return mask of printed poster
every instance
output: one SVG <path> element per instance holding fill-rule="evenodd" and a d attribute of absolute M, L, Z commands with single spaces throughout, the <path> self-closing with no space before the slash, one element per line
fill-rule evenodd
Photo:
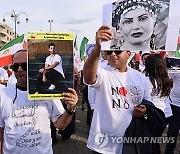
<path fill-rule="evenodd" d="M 180 9 L 176 6 L 180 6 L 180 1 L 176 0 L 171 1 L 169 0 L 120 0 L 116 2 L 104 5 L 103 10 L 103 25 L 108 25 L 111 27 L 111 31 L 113 35 L 113 40 L 106 42 L 102 42 L 102 50 L 120 50 L 141 51 L 176 51 L 176 46 L 179 30 L 180 23 L 178 20 L 180 17 Z"/>
<path fill-rule="evenodd" d="M 57 32 L 58 33 L 52 32 L 28 32 L 27 36 L 28 52 L 28 100 L 38 100 L 51 99 L 58 98 L 58 99 L 62 98 L 62 93 L 67 92 L 69 87 L 73 88 L 74 83 L 73 62 L 73 41 L 74 37 L 73 33 Z"/>

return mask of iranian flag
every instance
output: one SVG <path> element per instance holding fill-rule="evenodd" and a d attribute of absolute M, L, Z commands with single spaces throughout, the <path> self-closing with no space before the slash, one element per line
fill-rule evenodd
<path fill-rule="evenodd" d="M 18 50 L 22 49 L 26 49 L 26 42 L 24 40 L 24 34 L 20 36 L 7 43 L 3 46 L 0 49 L 0 66 L 5 66 L 9 64 L 12 64 L 12 55 L 16 53 Z"/>

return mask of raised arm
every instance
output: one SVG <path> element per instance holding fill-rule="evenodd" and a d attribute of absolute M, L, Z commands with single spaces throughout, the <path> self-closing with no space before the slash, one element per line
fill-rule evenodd
<path fill-rule="evenodd" d="M 108 26 L 101 26 L 99 30 L 96 33 L 96 42 L 95 46 L 87 60 L 84 65 L 83 71 L 84 77 L 84 81 L 85 79 L 86 83 L 91 84 L 95 83 L 96 79 L 96 75 L 97 71 L 99 58 L 101 49 L 101 42 L 104 41 L 108 41 L 112 39 L 112 34 L 110 30 L 110 27 Z"/>

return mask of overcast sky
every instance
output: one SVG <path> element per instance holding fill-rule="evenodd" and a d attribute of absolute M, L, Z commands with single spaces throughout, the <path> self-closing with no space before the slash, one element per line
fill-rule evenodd
<path fill-rule="evenodd" d="M 25 21 L 26 15 L 19 15 L 19 19 L 20 23 L 17 27 L 17 33 L 20 34 L 26 33 L 28 31 L 50 31 L 50 24 L 47 20 L 51 19 L 53 20 L 52 27 L 52 31 L 57 32 L 72 32 L 78 35 L 78 43 L 80 44 L 83 37 L 85 36 L 89 39 L 89 43 L 94 43 L 95 32 L 96 32 L 98 28 L 102 25 L 102 13 L 103 5 L 114 1 L 112 0 L 0 0 L 1 9 L 0 10 L 0 22 L 3 23 L 3 19 L 4 15 L 6 20 L 6 24 L 7 24 L 14 29 L 14 21 L 10 19 L 10 15 L 6 15 L 5 14 L 13 10 L 17 13 L 24 12 L 28 14 L 29 21 L 27 24 Z"/>

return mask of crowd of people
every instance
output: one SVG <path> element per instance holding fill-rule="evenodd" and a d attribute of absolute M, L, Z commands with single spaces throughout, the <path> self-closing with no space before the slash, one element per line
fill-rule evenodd
<path fill-rule="evenodd" d="M 112 39 L 112 34 L 109 30 L 110 26 L 103 26 L 96 32 L 96 43 L 91 53 L 87 58 L 83 70 L 83 78 L 81 82 L 85 84 L 83 100 L 88 104 L 87 119 L 87 123 L 90 129 L 88 138 L 87 147 L 92 150 L 92 153 L 121 153 L 125 154 L 132 153 L 138 154 L 149 153 L 162 153 L 158 143 L 136 143 L 132 144 L 115 142 L 112 137 L 161 137 L 167 125 L 168 126 L 167 137 L 174 137 L 173 141 L 166 144 L 165 154 L 172 154 L 175 148 L 180 127 L 179 114 L 180 107 L 179 102 L 180 73 L 168 71 L 166 62 L 164 58 L 161 54 L 149 52 L 140 52 L 141 59 L 133 59 L 129 50 L 115 50 L 101 51 L 101 41 L 107 41 Z M 74 120 L 75 107 L 78 100 L 77 87 L 75 89 L 69 88 L 70 93 L 63 93 L 63 100 L 56 99 L 52 100 L 34 101 L 27 99 L 27 50 L 18 50 L 13 57 L 13 62 L 11 68 L 13 72 L 8 71 L 1 67 L 0 86 L 1 84 L 0 97 L 0 135 L 1 151 L 4 153 L 10 153 L 14 151 L 16 153 L 30 151 L 34 153 L 52 153 L 52 148 L 53 134 L 54 132 L 56 137 L 56 127 L 63 138 L 63 130 L 67 129 L 65 133 L 70 134 L 67 138 L 64 135 L 64 139 L 69 139 L 72 133 L 72 126 L 69 130 L 67 126 Z M 75 73 L 78 74 L 78 70 L 74 68 Z M 50 128 L 55 130 L 50 132 Z M 45 80 L 42 76 L 41 81 Z"/>
<path fill-rule="evenodd" d="M 161 137 L 166 127 L 168 127 L 167 135 L 171 142 L 166 142 L 165 154 L 173 154 L 175 149 L 180 127 L 180 71 L 168 71 L 165 57 L 158 53 L 152 53 L 151 50 L 158 49 L 165 49 L 165 38 L 167 25 L 161 26 L 161 31 L 156 30 L 158 26 L 166 21 L 167 13 L 167 9 L 161 10 L 158 22 L 156 21 L 158 12 L 157 5 L 153 0 L 126 0 L 117 3 L 113 13 L 114 28 L 104 25 L 97 30 L 95 38 L 95 45 L 84 64 L 81 81 L 84 85 L 82 101 L 87 103 L 87 123 L 89 126 L 89 135 L 87 143 L 87 147 L 95 154 L 160 154 L 161 152 L 159 141 L 151 141 L 156 138 Z M 60 133 L 64 139 L 69 139 L 73 131 L 67 127 L 75 120 L 75 111 L 78 100 L 77 88 L 79 84 L 78 80 L 79 76 L 78 70 L 74 67 L 74 72 L 77 76 L 75 84 L 75 88 L 68 88 L 69 92 L 65 92 L 62 99 L 44 100 L 28 100 L 27 81 L 27 50 L 19 50 L 13 55 L 11 68 L 13 72 L 10 77 L 6 69 L 0 67 L 0 153 L 8 154 L 15 153 L 13 154 L 26 153 L 41 154 L 45 153 L 49 154 L 53 153 L 52 146 L 53 137 L 51 132 L 56 135 L 56 128 L 58 128 Z M 39 71 L 40 74 L 37 79 L 37 94 L 41 93 L 42 85 L 51 79 L 51 85 L 48 89 L 52 90 L 56 87 L 55 82 L 65 78 L 62 67 L 62 60 L 60 56 L 55 53 L 55 44 L 51 43 L 48 47 L 49 54 L 43 67 Z M 101 50 L 101 44 L 106 41 L 112 41 L 111 50 Z M 132 49 L 139 52 L 141 59 L 134 59 Z M 132 141 L 122 140 L 120 143 L 120 138 L 126 139 L 130 138 Z M 64 129 L 69 136 L 63 137 Z"/>

